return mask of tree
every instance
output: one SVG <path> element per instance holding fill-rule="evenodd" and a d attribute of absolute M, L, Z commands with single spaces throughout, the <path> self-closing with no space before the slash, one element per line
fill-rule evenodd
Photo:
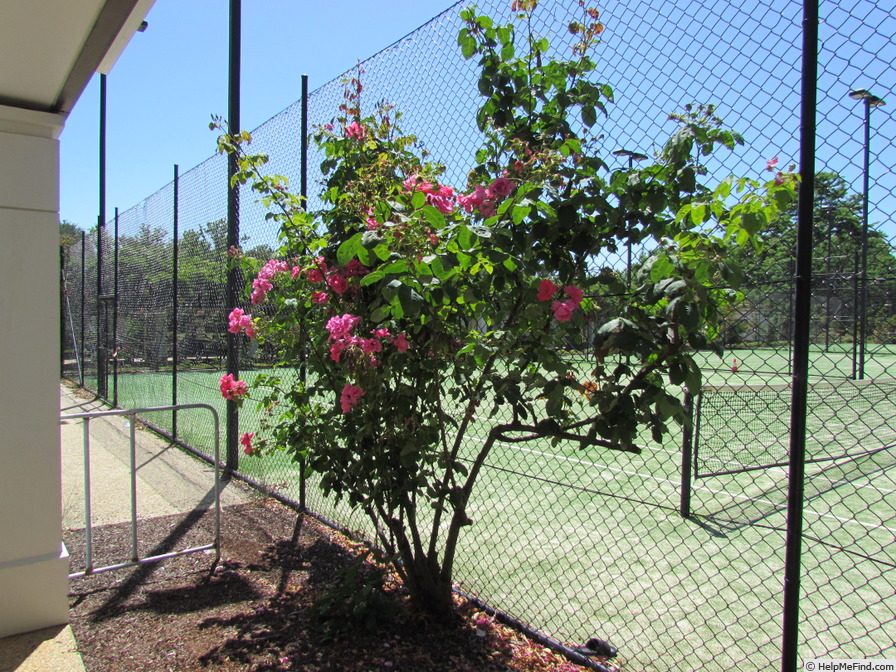
<path fill-rule="evenodd" d="M 726 253 L 731 242 L 747 242 L 792 196 L 792 181 L 758 183 L 730 178 L 711 190 L 700 183 L 705 170 L 697 160 L 723 147 L 733 149 L 743 139 L 722 127 L 711 106 L 690 107 L 675 117 L 680 126 L 651 166 L 609 173 L 587 133 L 613 97 L 611 88 L 588 80 L 596 65 L 589 55 L 603 28 L 594 9 L 582 7 L 582 20 L 569 27 L 579 40 L 570 59 L 550 58 L 548 40 L 533 33 L 534 0 L 514 2 L 524 26 L 499 25 L 472 9 L 464 10 L 458 42 L 465 57 L 479 56 L 482 105 L 476 118 L 485 138 L 464 193 L 440 181 L 445 169 L 417 154 L 417 138 L 401 134 L 399 113 L 384 103 L 365 116 L 360 78 L 350 78 L 338 116 L 315 135 L 325 154 L 325 210 L 307 214 L 281 178 L 261 173 L 267 157 L 244 152 L 251 135 L 221 136 L 218 147 L 239 157 L 238 182 L 251 182 L 283 229 L 283 249 L 263 266 L 250 258 L 252 315 L 239 308 L 230 313 L 230 329 L 278 346 L 284 365 L 307 371 L 305 379 L 267 377 L 250 391 L 267 415 L 262 435 L 241 438 L 248 454 L 285 449 L 320 474 L 322 488 L 368 513 L 385 553 L 419 605 L 440 616 L 450 612 L 454 556 L 463 528 L 471 524 L 467 506 L 481 470 L 495 443 L 568 442 L 583 448 L 640 453 L 639 432 L 647 428 L 658 442 L 674 423 L 686 423 L 680 387 L 700 388 L 700 371 L 691 354 L 717 332 L 719 316 L 740 273 Z M 595 267 L 602 250 L 650 239 L 657 245 L 628 294 L 614 271 Z M 245 383 L 224 375 L 220 386 L 225 397 L 241 401 L 250 393 Z M 585 293 L 592 288 L 627 297 L 614 314 L 601 309 L 600 298 Z M 564 355 L 570 344 L 591 354 L 586 367 Z"/>
<path fill-rule="evenodd" d="M 856 306 L 856 294 L 862 287 L 862 195 L 852 192 L 845 180 L 836 173 L 820 172 L 815 176 L 814 231 L 813 261 L 814 273 L 815 314 L 821 316 L 814 330 L 814 337 L 832 336 L 840 340 L 851 338 Z M 768 343 L 778 340 L 788 341 L 791 334 L 790 309 L 795 270 L 797 211 L 795 202 L 780 213 L 762 233 L 762 246 L 740 248 L 735 254 L 744 271 L 745 306 L 735 312 L 728 329 L 730 346 L 744 340 L 759 340 Z M 892 245 L 880 230 L 870 225 L 867 238 L 867 275 L 870 298 L 867 306 L 869 334 L 888 339 L 891 330 L 888 325 L 893 315 L 892 302 L 884 298 L 896 296 L 896 259 Z"/>

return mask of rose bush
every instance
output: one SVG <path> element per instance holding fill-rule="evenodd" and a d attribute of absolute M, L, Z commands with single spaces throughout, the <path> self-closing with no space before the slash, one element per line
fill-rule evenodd
<path fill-rule="evenodd" d="M 360 74 L 350 79 L 337 117 L 315 133 L 324 154 L 324 210 L 310 214 L 282 177 L 264 174 L 265 156 L 248 153 L 249 134 L 221 135 L 219 149 L 239 156 L 238 182 L 251 183 L 283 230 L 279 258 L 249 269 L 255 274 L 248 292 L 258 317 L 234 310 L 228 328 L 277 345 L 285 368 L 303 374 L 261 377 L 250 394 L 266 412 L 261 431 L 243 438 L 247 452 L 258 454 L 285 449 L 319 475 L 322 489 L 366 511 L 376 527 L 379 545 L 420 605 L 441 615 L 450 611 L 453 563 L 462 528 L 472 523 L 467 508 L 480 471 L 496 441 L 513 444 L 537 440 L 572 442 L 582 448 L 639 452 L 643 429 L 659 442 L 671 423 L 684 424 L 681 388 L 700 389 L 700 373 L 692 352 L 712 346 L 721 310 L 735 298 L 740 271 L 725 253 L 731 244 L 746 244 L 794 196 L 795 178 L 764 183 L 730 178 L 706 187 L 701 157 L 742 144 L 740 137 L 722 127 L 711 106 L 689 107 L 675 118 L 679 127 L 645 168 L 611 171 L 595 150 L 591 129 L 614 95 L 611 88 L 589 80 L 596 67 L 590 55 L 603 28 L 595 10 L 581 3 L 582 19 L 568 26 L 577 41 L 569 58 L 548 58 L 549 44 L 530 27 L 536 0 L 514 1 L 518 24 L 499 25 L 473 9 L 464 9 L 458 43 L 465 58 L 479 57 L 481 105 L 476 119 L 485 139 L 465 186 L 443 183 L 444 167 L 429 161 L 415 138 L 399 131 L 400 114 L 384 103 L 364 115 Z M 652 249 L 628 287 L 618 271 L 599 264 L 602 253 L 647 241 Z M 589 354 L 587 367 L 572 363 L 570 349 Z M 228 379 L 225 394 L 246 395 Z"/>

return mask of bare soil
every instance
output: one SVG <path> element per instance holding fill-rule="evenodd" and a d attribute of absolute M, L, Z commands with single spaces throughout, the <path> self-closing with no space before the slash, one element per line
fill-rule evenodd
<path fill-rule="evenodd" d="M 455 617 L 448 622 L 437 621 L 415 609 L 399 584 L 385 570 L 362 558 L 363 547 L 307 515 L 299 514 L 273 500 L 260 500 L 222 510 L 222 559 L 213 572 L 214 553 L 203 552 L 72 580 L 69 594 L 72 626 L 88 672 L 152 672 L 373 671 L 574 672 L 582 669 L 494 619 L 458 597 Z M 140 557 L 206 544 L 212 539 L 213 517 L 209 511 L 139 521 Z M 130 553 L 131 535 L 129 523 L 93 529 L 94 567 L 125 561 Z M 84 569 L 84 531 L 65 533 L 73 572 Z M 361 593 L 354 576 L 382 581 L 383 590 L 374 594 Z M 359 595 L 365 596 L 370 608 L 355 615 Z"/>

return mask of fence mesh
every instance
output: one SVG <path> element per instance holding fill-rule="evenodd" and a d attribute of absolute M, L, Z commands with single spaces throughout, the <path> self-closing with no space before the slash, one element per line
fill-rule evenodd
<path fill-rule="evenodd" d="M 722 335 L 725 357 L 700 352 L 706 385 L 696 405 L 694 446 L 678 434 L 636 457 L 539 445 L 498 446 L 485 465 L 455 571 L 460 588 L 563 643 L 578 644 L 595 635 L 618 645 L 623 670 L 772 670 L 780 667 L 793 333 L 795 210 L 769 225 L 763 250 L 741 252 L 745 275 L 742 298 L 726 317 Z M 810 394 L 800 658 L 896 658 L 894 522 L 896 394 L 896 226 L 892 218 L 896 197 L 896 123 L 878 97 L 892 96 L 896 73 L 892 63 L 896 18 L 879 2 L 824 3 L 821 25 Z M 599 8 L 605 27 L 597 76 L 615 89 L 615 103 L 599 124 L 598 146 L 612 168 L 626 166 L 612 151 L 655 153 L 672 128 L 668 115 L 692 103 L 714 103 L 727 125 L 745 136 L 744 147 L 706 162 L 710 182 L 732 174 L 759 177 L 775 157 L 782 168 L 798 157 L 802 3 L 794 0 L 621 0 Z M 178 289 L 173 296 L 173 184 L 119 216 L 116 393 L 122 407 L 171 403 L 175 378 L 178 401 L 212 403 L 225 412 L 216 384 L 226 360 L 226 160 L 217 156 L 179 177 Z M 447 169 L 443 181 L 462 188 L 478 142 L 475 62 L 463 60 L 456 45 L 459 4 L 360 66 L 365 110 L 384 99 L 405 113 L 402 122 Z M 97 298 L 96 232 L 64 257 L 67 333 L 63 355 L 63 375 L 77 376 L 80 361 L 86 386 L 100 389 L 103 319 Z M 300 177 L 301 105 L 299 101 L 253 132 L 253 149 L 271 154 L 270 171 L 288 176 L 297 191 Z M 278 233 L 246 190 L 240 203 L 241 249 L 263 261 L 275 254 Z M 562 52 L 573 43 L 567 27 L 580 10 L 576 0 L 557 0 L 540 6 L 533 27 Z M 244 457 L 240 471 L 298 499 L 299 470 L 294 463 Z M 372 534 L 362 514 L 323 497 L 313 476 L 306 482 L 308 508 L 361 534 Z M 336 79 L 313 92 L 308 100 L 309 128 L 331 121 L 344 94 Z M 646 249 L 613 249 L 592 263 L 628 277 Z M 244 339 L 240 341 L 242 377 L 249 381 L 272 365 L 271 355 Z M 177 434 L 196 448 L 211 450 L 209 428 L 181 417 Z M 312 147 L 308 157 L 310 208 L 319 208 L 320 154 Z M 503 21 L 510 17 L 510 2 L 483 0 L 479 10 Z M 240 432 L 254 432 L 260 420 L 249 405 L 240 413 Z M 107 244 L 103 292 L 111 292 Z M 171 307 L 176 299 L 179 317 L 175 332 Z M 689 496 L 690 516 L 678 513 Z"/>

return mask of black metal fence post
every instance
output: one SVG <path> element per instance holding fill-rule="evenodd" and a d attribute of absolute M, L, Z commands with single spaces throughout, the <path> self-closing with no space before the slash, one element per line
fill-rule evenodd
<path fill-rule="evenodd" d="M 232 134 L 240 133 L 240 63 L 241 33 L 241 0 L 230 0 L 229 51 L 229 80 L 228 131 Z M 232 182 L 238 168 L 236 155 L 232 154 L 228 156 L 228 189 L 227 218 L 228 222 L 227 239 L 228 251 L 239 246 L 239 185 Z M 235 471 L 238 466 L 238 448 L 239 416 L 235 400 L 228 400 L 227 405 L 226 430 L 226 472 Z M 239 342 L 236 334 L 227 332 L 227 372 L 236 379 L 239 375 Z M 226 305 L 228 314 L 237 306 L 239 275 L 236 265 L 231 265 L 227 272 L 227 298 Z"/>
<path fill-rule="evenodd" d="M 80 302 L 80 357 L 81 365 L 79 368 L 79 386 L 83 388 L 85 383 L 84 376 L 84 366 L 86 350 L 85 343 L 85 337 L 86 333 L 85 326 L 86 319 L 85 310 L 86 263 L 86 232 L 82 230 L 81 239 L 81 255 Z"/>
<path fill-rule="evenodd" d="M 112 345 L 113 371 L 113 407 L 118 407 L 118 336 L 119 266 L 119 210 L 117 206 L 114 210 L 114 250 L 113 307 Z"/>
<path fill-rule="evenodd" d="M 800 591 L 807 415 L 812 282 L 813 215 L 815 190 L 816 100 L 817 93 L 819 0 L 805 0 L 803 7 L 800 160 L 801 187 L 799 192 L 796 263 L 796 297 L 794 315 L 794 337 L 787 510 L 782 638 L 782 672 L 796 672 L 798 665 Z"/>
<path fill-rule="evenodd" d="M 690 518 L 691 512 L 693 436 L 694 411 L 693 393 L 686 388 L 683 401 L 683 407 L 687 420 L 682 433 L 682 454 L 681 473 L 680 514 L 682 518 Z"/>
<path fill-rule="evenodd" d="M 105 74 L 100 74 L 99 146 L 99 212 L 97 226 L 97 333 L 96 351 L 97 363 L 97 391 L 100 397 L 107 399 L 108 395 L 106 358 L 107 354 L 102 340 L 103 328 L 103 312 L 100 308 L 100 298 L 103 294 L 103 233 L 105 226 L 106 215 L 105 211 L 106 191 L 106 118 L 107 96 L 107 78 Z"/>
<path fill-rule="evenodd" d="M 303 74 L 301 78 L 301 114 L 300 177 L 300 193 L 303 209 L 307 210 L 308 144 L 308 88 L 309 79 L 307 74 Z M 299 488 L 300 492 L 299 502 L 301 510 L 306 511 L 306 483 L 305 470 L 306 466 L 305 459 L 299 460 L 300 476 Z M 300 368 L 300 379 L 302 384 L 306 384 L 307 376 L 307 343 L 302 352 L 302 360 Z M 302 337 L 307 338 L 303 324 Z"/>
<path fill-rule="evenodd" d="M 179 232 L 178 209 L 179 194 L 178 190 L 179 184 L 179 167 L 175 163 L 174 168 L 173 195 L 173 244 L 172 253 L 173 257 L 172 280 L 172 405 L 176 406 L 178 402 L 178 299 L 179 285 L 178 281 L 179 269 Z M 172 410 L 172 438 L 177 441 L 177 410 Z"/>

